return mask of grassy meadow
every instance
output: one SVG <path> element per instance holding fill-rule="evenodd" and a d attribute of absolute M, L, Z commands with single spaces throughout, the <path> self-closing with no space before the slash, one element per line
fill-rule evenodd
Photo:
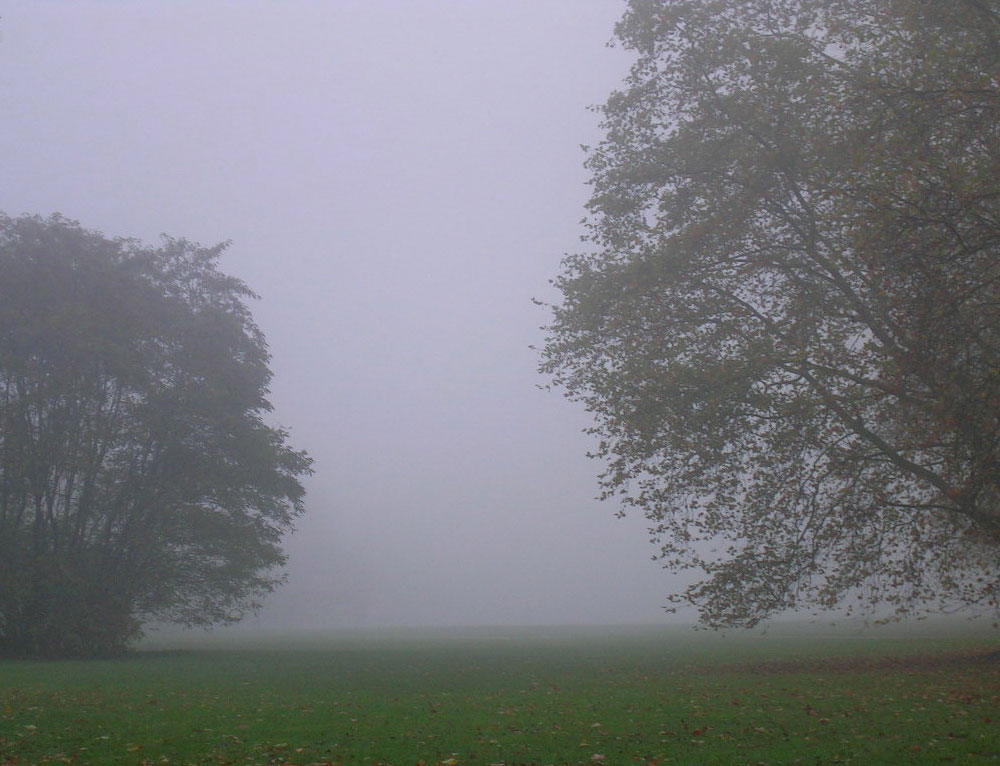
<path fill-rule="evenodd" d="M 390 764 L 398 766 L 553 764 L 819 764 L 964 763 L 1000 760 L 1000 660 L 985 657 L 1000 644 L 997 633 L 985 626 L 957 630 L 923 625 L 904 629 L 776 628 L 767 633 L 715 634 L 677 628 L 467 629 L 354 633 L 255 639 L 205 636 L 147 642 L 141 651 L 121 660 L 44 662 L 0 660 L 0 764 Z"/>

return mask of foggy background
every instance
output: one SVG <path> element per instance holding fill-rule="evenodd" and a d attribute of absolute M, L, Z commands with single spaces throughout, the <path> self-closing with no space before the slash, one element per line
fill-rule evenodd
<path fill-rule="evenodd" d="M 287 541 L 289 581 L 248 624 L 260 627 L 620 623 L 664 623 L 663 597 L 677 583 L 654 563 L 643 518 L 614 519 L 615 506 L 594 501 L 599 463 L 588 459 L 587 415 L 556 392 L 541 391 L 535 351 L 549 316 L 530 300 L 555 298 L 549 285 L 563 254 L 577 250 L 588 189 L 580 145 L 599 141 L 598 118 L 585 107 L 602 102 L 625 74 L 630 58 L 605 45 L 624 6 L 615 0 L 333 0 L 326 2 L 32 2 L 0 2 L 0 209 L 11 215 L 60 212 L 110 236 L 133 236 L 155 244 L 161 232 L 207 244 L 233 240 L 221 266 L 262 295 L 252 309 L 272 349 L 274 420 L 291 430 L 291 444 L 312 454 L 317 472 L 308 481 L 307 514 Z"/>

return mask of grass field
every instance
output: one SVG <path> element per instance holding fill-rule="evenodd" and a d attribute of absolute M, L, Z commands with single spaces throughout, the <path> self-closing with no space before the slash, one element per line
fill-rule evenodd
<path fill-rule="evenodd" d="M 303 636 L 292 639 L 159 641 L 123 660 L 46 662 L 0 661 L 0 764 L 392 764 L 396 766 L 552 764 L 816 764 L 967 763 L 1000 759 L 1000 662 L 983 658 L 999 642 L 995 631 L 961 632 L 934 628 L 859 632 L 848 629 L 781 629 L 766 635 L 718 635 L 678 629 L 482 629 Z"/>

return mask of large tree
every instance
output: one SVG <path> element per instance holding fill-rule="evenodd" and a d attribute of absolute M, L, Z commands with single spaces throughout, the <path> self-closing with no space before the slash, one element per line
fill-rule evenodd
<path fill-rule="evenodd" d="M 280 582 L 281 538 L 304 507 L 300 477 L 310 471 L 310 458 L 286 445 L 286 433 L 264 422 L 270 373 L 267 346 L 245 303 L 253 295 L 243 283 L 216 270 L 224 245 L 205 249 L 184 240 L 167 238 L 155 249 L 131 240 L 105 238 L 65 218 L 0 217 L 0 653 L 51 656 L 102 654 L 120 652 L 150 618 L 194 626 L 235 621 Z"/>
<path fill-rule="evenodd" d="M 665 567 L 701 570 L 702 578 L 672 599 L 697 605 L 708 625 L 748 625 L 790 607 L 852 605 L 899 614 L 964 605 L 995 607 L 1000 574 L 1000 3 L 993 0 L 631 0 L 615 34 L 637 57 L 624 85 L 601 109 L 605 138 L 587 154 L 593 189 L 588 216 L 590 252 L 565 258 L 556 286 L 562 291 L 543 352 L 542 370 L 594 414 L 604 493 L 647 515 Z"/>

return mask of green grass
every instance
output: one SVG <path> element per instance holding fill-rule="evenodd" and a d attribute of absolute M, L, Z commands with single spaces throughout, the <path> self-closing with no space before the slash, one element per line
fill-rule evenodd
<path fill-rule="evenodd" d="M 946 630 L 894 631 L 773 631 L 771 635 L 721 636 L 673 629 L 459 630 L 306 636 L 277 645 L 272 641 L 175 641 L 169 650 L 143 651 L 123 660 L 50 662 L 0 661 L 0 764 L 391 764 L 398 766 L 457 764 L 820 764 L 961 763 L 1000 759 L 1000 664 L 973 660 L 893 666 L 877 658 L 983 650 L 998 641 L 994 633 L 959 634 Z"/>

